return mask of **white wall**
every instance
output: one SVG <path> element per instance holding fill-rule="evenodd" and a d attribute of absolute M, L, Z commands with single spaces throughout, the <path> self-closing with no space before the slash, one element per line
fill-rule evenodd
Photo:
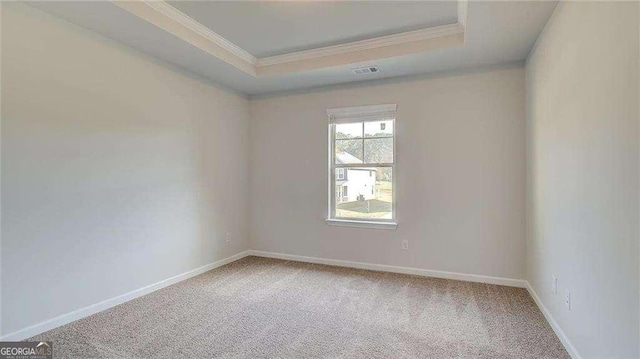
<path fill-rule="evenodd" d="M 638 142 L 638 3 L 588 2 L 567 2 L 559 5 L 533 50 L 527 63 L 528 126 L 528 196 L 527 277 L 541 299 L 583 358 L 638 358 L 639 319 L 638 176 L 639 147 Z M 571 291 L 571 311 L 566 310 L 563 303 L 565 287 Z M 552 274 L 559 278 L 559 294 L 553 295 L 551 289 Z"/>
<path fill-rule="evenodd" d="M 248 172 L 249 108 L 247 99 L 207 84 L 129 49 L 19 3 L 4 3 L 2 18 L 2 280 L 3 298 L 2 317 L 3 335 L 39 322 L 116 296 L 221 259 L 248 248 Z M 226 245 L 224 238 L 226 232 L 232 232 L 232 242 Z"/>
<path fill-rule="evenodd" d="M 251 237 L 253 249 L 308 256 L 524 279 L 525 123 L 524 68 L 512 68 L 501 70 L 403 82 L 379 84 L 251 100 L 251 141 Z M 381 230 L 328 226 L 325 222 L 327 210 L 327 108 L 344 107 L 387 103 L 398 104 L 397 131 L 397 230 Z M 402 239 L 410 239 L 410 251 L 400 251 Z"/>

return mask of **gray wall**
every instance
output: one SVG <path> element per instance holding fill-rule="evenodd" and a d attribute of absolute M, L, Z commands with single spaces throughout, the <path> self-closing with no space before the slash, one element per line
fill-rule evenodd
<path fill-rule="evenodd" d="M 638 176 L 639 147 L 638 142 L 638 3 L 590 2 L 567 2 L 559 5 L 530 56 L 527 67 L 528 123 L 528 196 L 527 277 L 545 305 L 583 358 L 638 358 L 639 319 Z M 564 307 L 565 288 L 571 290 L 571 311 Z M 553 274 L 559 278 L 559 292 L 554 296 L 551 285 Z"/>
<path fill-rule="evenodd" d="M 524 279 L 525 121 L 524 69 L 519 67 L 493 71 L 394 83 L 380 84 L 251 100 L 251 139 L 251 237 L 252 249 L 325 258 Z M 325 223 L 327 208 L 327 108 L 344 107 L 387 103 L 397 103 L 397 230 L 379 230 L 330 226 Z M 410 251 L 400 251 L 402 239 L 410 240 Z"/>
<path fill-rule="evenodd" d="M 4 3 L 2 18 L 2 290 L 2 329 L 5 334 L 148 285 L 248 249 L 248 102 L 245 98 L 209 85 L 87 31 L 18 3 Z M 226 232 L 231 232 L 231 243 L 224 242 Z"/>

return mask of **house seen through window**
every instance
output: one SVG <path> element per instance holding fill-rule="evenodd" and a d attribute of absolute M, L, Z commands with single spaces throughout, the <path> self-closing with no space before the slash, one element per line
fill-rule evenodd
<path fill-rule="evenodd" d="M 329 211 L 329 219 L 374 222 L 395 222 L 394 206 L 394 167 L 395 104 L 391 112 L 388 107 L 374 106 L 344 110 L 336 116 L 332 117 L 330 112 L 330 180 L 329 187 L 334 196 L 330 196 Z"/>

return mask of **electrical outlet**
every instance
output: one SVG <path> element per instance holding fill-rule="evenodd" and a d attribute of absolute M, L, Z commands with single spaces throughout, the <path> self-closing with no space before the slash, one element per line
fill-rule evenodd
<path fill-rule="evenodd" d="M 554 276 L 556 275 L 552 276 L 552 292 L 557 295 L 558 289 L 558 280 L 556 276 Z"/>
<path fill-rule="evenodd" d="M 226 233 L 225 241 L 226 243 L 230 243 L 231 241 L 231 233 L 229 232 Z"/>
<path fill-rule="evenodd" d="M 401 249 L 407 251 L 409 248 L 409 241 L 407 240 L 402 240 L 401 247 Z"/>
<path fill-rule="evenodd" d="M 568 311 L 572 310 L 571 309 L 571 294 L 569 290 L 567 289 L 566 288 L 565 295 L 565 305 Z"/>

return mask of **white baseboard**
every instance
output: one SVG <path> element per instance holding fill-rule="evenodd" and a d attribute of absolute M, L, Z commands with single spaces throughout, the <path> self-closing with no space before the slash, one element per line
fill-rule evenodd
<path fill-rule="evenodd" d="M 227 264 L 245 257 L 249 255 L 249 251 L 244 251 L 231 256 L 178 275 L 166 279 L 121 295 L 74 311 L 36 324 L 28 327 L 5 335 L 0 338 L 1 341 L 19 341 L 36 335 L 94 314 L 131 300 L 145 295 L 166 287 Z"/>
<path fill-rule="evenodd" d="M 526 282 L 526 287 L 528 291 L 533 298 L 536 303 L 550 325 L 571 357 L 573 359 L 582 359 L 582 358 L 575 347 L 570 341 L 566 335 L 545 306 L 533 288 L 527 280 Z"/>
<path fill-rule="evenodd" d="M 338 260 L 252 250 L 247 250 L 195 269 L 101 302 L 76 310 L 5 335 L 0 338 L 1 341 L 17 341 L 25 339 L 91 315 L 174 284 L 251 255 L 255 256 L 353 268 L 423 276 L 483 283 L 526 288 L 561 341 L 570 355 L 574 359 L 581 359 L 581 357 L 528 282 L 524 280 L 489 276 L 395 266 Z"/>
<path fill-rule="evenodd" d="M 461 273 L 416 268 L 356 262 L 303 256 L 279 253 L 251 250 L 249 250 L 249 255 L 287 260 L 354 268 L 396 273 L 457 280 L 483 283 L 526 288 L 526 280 Z"/>

